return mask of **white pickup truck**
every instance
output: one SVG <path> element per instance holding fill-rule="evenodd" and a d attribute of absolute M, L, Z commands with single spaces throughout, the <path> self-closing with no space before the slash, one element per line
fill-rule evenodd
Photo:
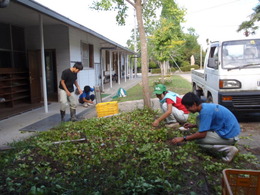
<path fill-rule="evenodd" d="M 200 96 L 206 98 L 208 102 L 220 104 L 226 107 L 234 113 L 241 113 L 245 112 L 249 113 L 254 112 L 260 112 L 260 39 L 246 39 L 242 40 L 234 40 L 211 42 L 207 51 L 204 63 L 204 70 L 193 70 L 191 75 L 193 88 L 193 92 Z"/>

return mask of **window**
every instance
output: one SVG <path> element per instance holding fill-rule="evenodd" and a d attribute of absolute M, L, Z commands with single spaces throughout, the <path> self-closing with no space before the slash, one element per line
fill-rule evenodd
<path fill-rule="evenodd" d="M 260 43 L 259 39 L 245 39 L 247 40 L 243 40 L 229 41 L 223 42 L 223 68 L 228 68 L 226 69 L 235 68 L 251 68 L 255 67 L 257 68 L 259 67 L 260 53 Z M 226 55 L 224 54 L 228 54 L 228 56 Z"/>
<path fill-rule="evenodd" d="M 106 51 L 105 56 L 106 56 L 106 60 L 105 65 L 106 65 L 105 70 L 106 71 L 110 70 L 110 55 L 109 51 Z"/>
<path fill-rule="evenodd" d="M 81 44 L 82 60 L 83 66 L 87 68 L 94 68 L 94 49 L 93 45 L 88 44 L 84 43 Z"/>
<path fill-rule="evenodd" d="M 7 24 L 4 24 L 0 23 L 0 37 L 1 35 L 0 44 L 0 68 L 25 68 L 26 66 L 26 52 L 25 45 L 24 30 L 23 28 Z"/>
<path fill-rule="evenodd" d="M 214 46 L 210 48 L 210 52 L 208 62 L 208 67 L 216 69 L 218 68 L 218 63 L 219 65 L 218 58 L 218 47 Z"/>

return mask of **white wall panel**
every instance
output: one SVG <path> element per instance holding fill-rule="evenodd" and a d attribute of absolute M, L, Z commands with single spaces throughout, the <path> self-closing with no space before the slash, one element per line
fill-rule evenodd
<path fill-rule="evenodd" d="M 82 61 L 81 56 L 81 42 L 88 44 L 92 44 L 94 47 L 94 64 L 99 63 L 100 63 L 100 48 L 99 44 L 98 39 L 87 33 L 76 29 L 74 28 L 70 28 L 69 32 L 70 42 L 69 40 L 70 46 L 70 50 L 71 62 L 79 61 L 81 62 Z M 97 81 L 96 77 L 99 77 L 96 74 L 95 65 L 94 68 L 84 68 L 78 75 L 78 82 L 81 88 L 83 89 L 85 85 L 88 85 L 92 87 L 96 85 L 97 85 Z"/>
<path fill-rule="evenodd" d="M 83 90 L 85 85 L 90 85 L 88 86 L 92 87 L 96 85 L 95 73 L 95 70 L 93 69 L 89 70 L 91 69 L 87 70 L 83 70 L 78 73 L 78 82 L 82 90 Z"/>

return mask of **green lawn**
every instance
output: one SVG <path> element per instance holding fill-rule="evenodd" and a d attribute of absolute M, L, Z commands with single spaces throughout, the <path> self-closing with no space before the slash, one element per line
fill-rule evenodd
<path fill-rule="evenodd" d="M 191 91 L 192 88 L 190 82 L 178 75 L 172 75 L 174 76 L 164 78 L 166 79 L 164 83 L 167 89 L 168 90 L 172 91 L 181 95 L 182 95 L 190 91 Z M 121 102 L 134 100 L 138 100 L 143 99 L 143 94 L 141 82 L 140 83 L 128 90 L 127 91 L 127 97 L 115 98 L 113 100 Z M 160 78 L 159 76 L 152 76 L 150 77 L 149 78 L 149 89 L 151 98 L 155 98 L 156 97 L 153 93 L 153 89 L 155 85 L 159 83 L 163 83 Z"/>

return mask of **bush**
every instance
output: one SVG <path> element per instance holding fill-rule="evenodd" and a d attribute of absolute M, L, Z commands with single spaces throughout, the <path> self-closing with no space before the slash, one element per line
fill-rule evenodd
<path fill-rule="evenodd" d="M 155 69 L 151 69 L 151 73 L 154 74 L 160 74 L 161 73 L 161 69 L 159 68 L 153 68 Z"/>
<path fill-rule="evenodd" d="M 192 67 L 193 69 L 197 69 L 201 68 L 197 65 L 191 65 L 187 66 L 181 67 L 181 69 L 184 73 L 185 72 L 191 71 Z"/>
<path fill-rule="evenodd" d="M 189 61 L 182 61 L 181 63 L 181 67 L 190 66 L 191 66 Z"/>
<path fill-rule="evenodd" d="M 155 63 L 157 62 L 151 61 L 149 63 L 149 68 L 154 69 L 154 68 L 158 68 L 158 65 Z"/>

